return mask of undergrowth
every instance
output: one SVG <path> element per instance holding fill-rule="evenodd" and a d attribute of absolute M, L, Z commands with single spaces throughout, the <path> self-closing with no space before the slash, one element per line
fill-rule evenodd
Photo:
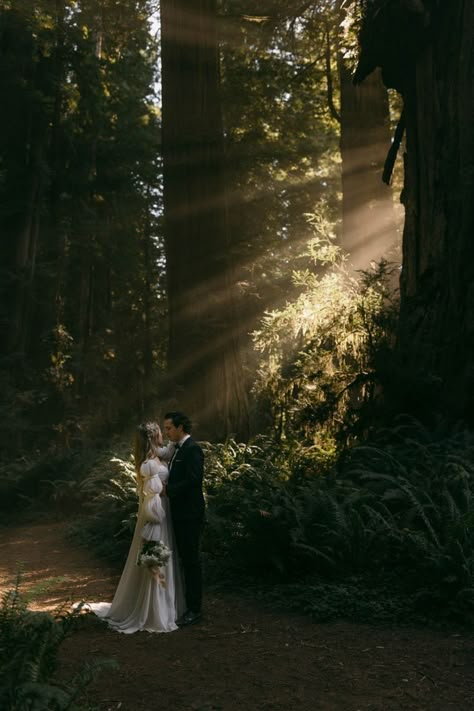
<path fill-rule="evenodd" d="M 367 621 L 438 620 L 471 625 L 474 617 L 474 435 L 466 429 L 442 424 L 429 428 L 406 416 L 395 421 L 392 427 L 380 430 L 367 442 L 338 454 L 332 446 L 305 446 L 292 439 L 276 444 L 274 439 L 260 436 L 251 443 L 203 444 L 206 457 L 205 482 L 207 517 L 203 545 L 206 584 L 266 590 L 265 596 L 306 611 L 318 619 L 345 618 Z M 125 446 L 99 455 L 80 480 L 57 480 L 54 491 L 59 500 L 72 488 L 83 512 L 73 525 L 73 535 L 100 554 L 122 566 L 127 554 L 136 519 L 137 501 L 133 460 Z"/>
<path fill-rule="evenodd" d="M 297 465 L 298 455 L 294 450 L 272 459 L 271 446 L 245 447 L 230 461 L 214 463 L 215 452 L 209 459 L 214 476 L 208 483 L 208 522 L 205 539 L 209 575 L 214 581 L 225 578 L 234 584 L 246 581 L 259 585 L 265 581 L 266 595 L 305 610 L 319 619 L 342 617 L 361 620 L 448 620 L 470 624 L 474 619 L 474 436 L 465 429 L 454 430 L 442 425 L 431 431 L 407 416 L 398 420 L 392 428 L 380 431 L 370 444 L 353 448 L 329 471 L 314 461 L 312 474 L 308 465 L 303 478 Z"/>
<path fill-rule="evenodd" d="M 84 705 L 83 696 L 88 686 L 102 669 L 115 667 L 115 663 L 111 660 L 99 659 L 86 661 L 82 668 L 66 681 L 59 681 L 56 676 L 60 648 L 65 639 L 75 632 L 82 623 L 83 617 L 79 612 L 73 613 L 60 609 L 52 614 L 44 612 L 34 612 L 29 609 L 26 599 L 20 594 L 18 577 L 15 586 L 3 594 L 0 605 L 0 708 L 10 711 L 88 711 L 91 707 Z"/>

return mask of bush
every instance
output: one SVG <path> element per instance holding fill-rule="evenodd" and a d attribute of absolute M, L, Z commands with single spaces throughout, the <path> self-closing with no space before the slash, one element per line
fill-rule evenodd
<path fill-rule="evenodd" d="M 93 547 L 96 552 L 112 561 L 121 561 L 126 557 L 135 526 L 138 507 L 136 475 L 132 454 L 122 445 L 113 451 L 102 452 L 96 459 L 86 476 L 76 486 L 82 503 L 84 514 L 76 525 L 71 528 L 71 535 Z"/>
<path fill-rule="evenodd" d="M 0 708 L 18 711 L 60 711 L 86 711 L 84 706 L 78 704 L 79 697 L 101 669 L 116 666 L 111 660 L 96 660 L 88 663 L 71 679 L 63 684 L 53 679 L 58 665 L 58 655 L 60 647 L 64 640 L 76 630 L 81 621 L 81 615 L 60 610 L 55 614 L 30 611 L 19 591 L 18 579 L 15 588 L 5 593 L 2 598 L 0 608 Z"/>
<path fill-rule="evenodd" d="M 354 448 L 344 470 L 345 476 L 368 491 L 375 506 L 390 510 L 393 521 L 389 563 L 401 572 L 407 588 L 416 591 L 420 605 L 435 607 L 445 605 L 451 613 L 474 616 L 474 435 L 465 429 L 451 431 L 442 423 L 434 430 L 429 430 L 410 418 L 400 418 L 393 428 L 379 432 L 376 442 L 370 446 Z"/>
<path fill-rule="evenodd" d="M 281 443 L 261 436 L 250 444 L 206 444 L 205 493 L 207 500 L 207 521 L 203 543 L 207 582 L 232 580 L 232 584 L 271 585 L 277 591 L 283 585 L 298 586 L 297 599 L 311 601 L 303 604 L 315 614 L 318 594 L 327 611 L 323 615 L 348 616 L 370 617 L 370 608 L 377 619 L 411 613 L 418 618 L 443 616 L 470 622 L 474 612 L 474 436 L 464 429 L 454 430 L 441 425 L 433 431 L 404 416 L 389 429 L 379 431 L 370 443 L 344 451 L 337 462 L 334 447 L 306 447 L 289 439 Z M 123 560 L 128 550 L 137 508 L 135 477 L 132 459 L 123 452 L 102 454 L 79 487 L 88 517 L 75 528 L 96 550 L 114 560 Z M 348 601 L 353 590 L 358 589 L 359 603 Z M 372 591 L 378 590 L 379 609 L 375 603 Z M 339 586 L 339 593 L 327 593 Z"/>
<path fill-rule="evenodd" d="M 320 583 L 347 585 L 347 581 L 357 579 L 360 590 L 385 589 L 393 599 L 404 595 L 409 608 L 419 616 L 444 616 L 472 621 L 474 611 L 474 512 L 473 508 L 474 436 L 466 431 L 428 430 L 412 420 L 402 417 L 393 428 L 381 432 L 372 444 L 353 448 L 332 471 L 321 474 L 316 465 L 311 478 L 307 468 L 304 477 L 293 475 L 298 458 L 294 448 L 281 446 L 276 450 L 268 443 L 237 448 L 235 444 L 214 449 L 208 460 L 208 523 L 205 538 L 205 548 L 213 568 L 236 579 L 305 585 L 305 580 L 316 578 Z M 350 605 L 345 612 L 352 614 Z"/>
<path fill-rule="evenodd" d="M 310 251 L 311 258 L 306 269 L 292 274 L 300 294 L 283 308 L 266 313 L 253 337 L 256 351 L 260 354 L 255 389 L 260 411 L 270 417 L 277 439 L 298 437 L 312 441 L 316 429 L 336 437 L 344 443 L 364 436 L 367 429 L 377 423 L 382 405 L 382 390 L 393 375 L 395 358 L 393 350 L 398 319 L 398 294 L 393 287 L 395 267 L 383 260 L 374 268 L 356 277 L 347 267 L 344 255 L 330 236 L 316 233 Z"/>
<path fill-rule="evenodd" d="M 315 578 L 300 582 L 261 588 L 257 592 L 266 601 L 285 609 L 306 613 L 316 622 L 327 622 L 338 619 L 350 619 L 358 622 L 405 625 L 428 622 L 427 617 L 417 610 L 414 598 L 397 590 L 393 580 L 381 581 L 372 581 L 354 576 L 335 582 Z"/>
<path fill-rule="evenodd" d="M 55 454 L 51 453 L 45 454 L 33 453 L 0 463 L 0 508 L 6 515 L 13 510 L 16 517 L 19 512 L 32 511 L 37 512 L 46 507 L 50 510 L 55 508 L 58 514 L 69 513 L 81 506 L 81 497 L 78 484 L 99 454 L 94 450 L 67 450 Z"/>

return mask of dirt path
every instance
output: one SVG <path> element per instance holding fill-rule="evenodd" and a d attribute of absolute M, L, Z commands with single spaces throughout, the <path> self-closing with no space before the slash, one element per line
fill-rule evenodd
<path fill-rule="evenodd" d="M 140 634 L 122 635 L 96 625 L 89 626 L 66 641 L 62 649 L 62 662 L 65 673 L 72 672 L 91 656 L 114 658 L 119 662 L 119 670 L 103 672 L 90 690 L 89 699 L 102 711 L 162 711 L 297 711 L 411 711 L 472 711 L 474 707 L 474 636 L 449 635 L 410 629 L 390 629 L 345 623 L 321 625 L 299 616 L 278 614 L 236 597 L 207 595 L 203 624 L 164 635 Z M 4 590 L 13 581 L 18 560 L 23 562 L 24 591 L 31 592 L 33 609 L 52 609 L 66 599 L 111 600 L 118 577 L 116 572 L 105 567 L 84 549 L 73 547 L 64 540 L 64 524 L 51 523 L 0 531 L 0 589 Z"/>

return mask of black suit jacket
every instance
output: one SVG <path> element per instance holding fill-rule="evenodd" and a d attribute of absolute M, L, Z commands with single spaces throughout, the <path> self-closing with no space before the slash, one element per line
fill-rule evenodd
<path fill-rule="evenodd" d="M 203 476 L 204 455 L 202 449 L 192 438 L 188 438 L 181 446 L 174 457 L 171 465 L 167 487 L 167 494 L 170 500 L 172 518 L 176 520 L 203 519 L 205 506 L 202 488 Z"/>

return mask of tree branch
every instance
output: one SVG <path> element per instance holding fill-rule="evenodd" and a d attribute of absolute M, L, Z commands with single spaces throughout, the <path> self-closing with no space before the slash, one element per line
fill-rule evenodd
<path fill-rule="evenodd" d="M 390 185 L 390 184 L 395 162 L 404 132 L 405 128 L 405 109 L 403 109 L 398 123 L 395 132 L 392 144 L 389 150 L 385 161 L 382 179 L 385 184 Z"/>

